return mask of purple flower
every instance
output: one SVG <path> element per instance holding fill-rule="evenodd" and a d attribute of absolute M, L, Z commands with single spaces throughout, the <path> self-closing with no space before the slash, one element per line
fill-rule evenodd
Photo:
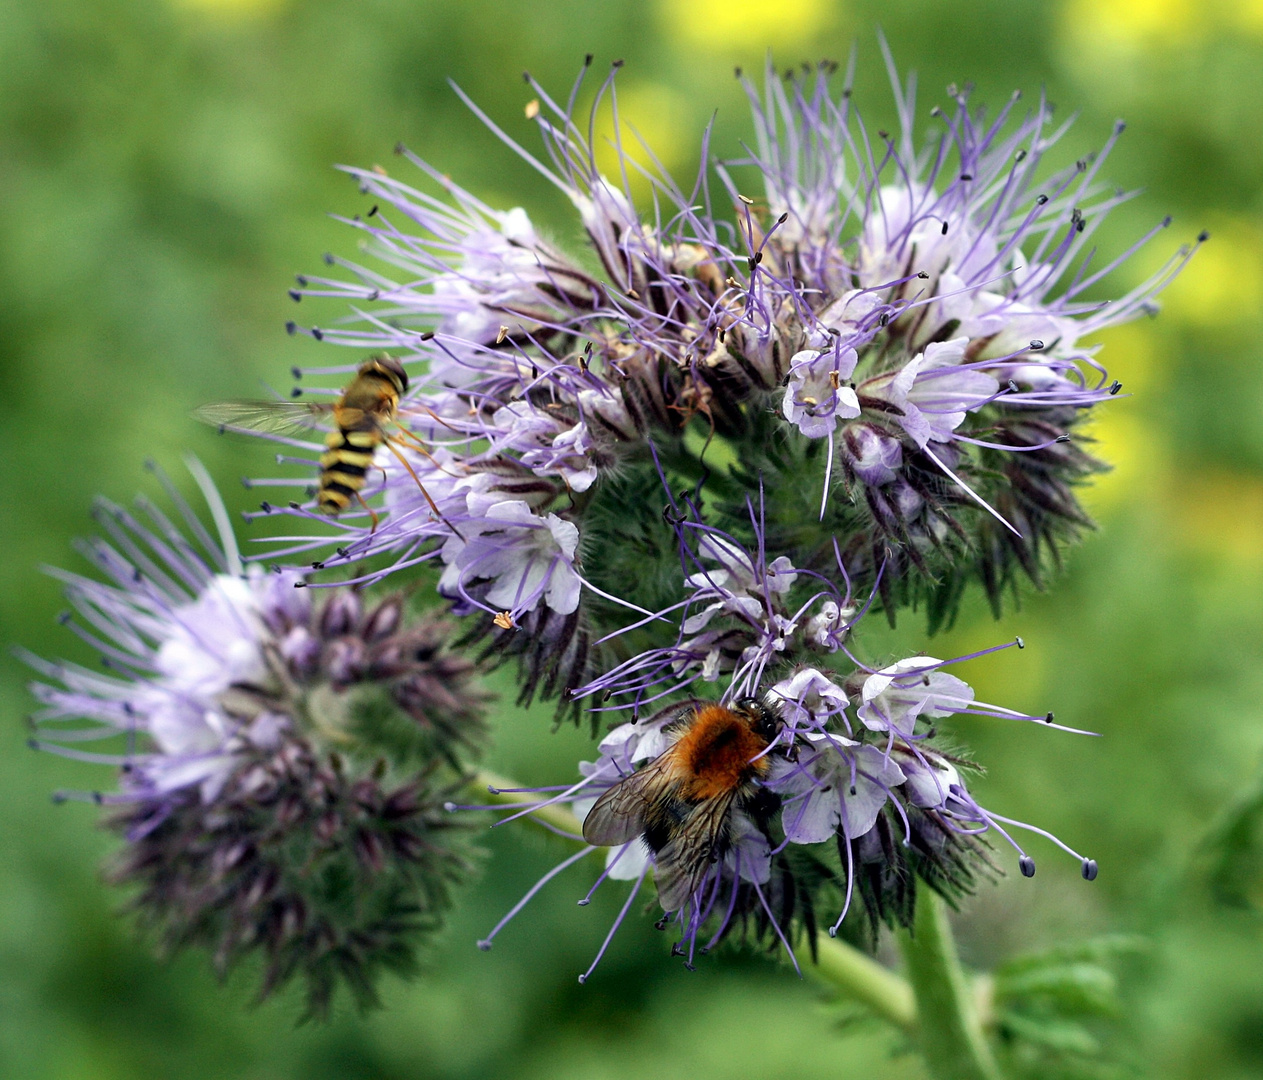
<path fill-rule="evenodd" d="M 968 708 L 974 703 L 973 690 L 961 680 L 940 670 L 943 662 L 930 657 L 913 657 L 896 662 L 867 677 L 863 683 L 857 717 L 864 726 L 873 731 L 892 731 L 909 738 L 913 734 L 917 720 L 923 717 L 944 717 Z"/>
<path fill-rule="evenodd" d="M 465 606 L 508 612 L 513 622 L 542 604 L 560 614 L 569 614 L 577 609 L 582 585 L 574 563 L 579 537 L 578 528 L 554 514 L 537 515 L 525 501 L 501 498 L 497 492 L 469 494 L 469 514 L 462 526 L 462 536 L 450 536 L 442 549 L 445 569 L 439 583 L 439 592 L 457 602 L 457 610 Z M 479 591 L 481 599 L 475 599 L 469 588 L 477 581 L 490 586 Z"/>
<path fill-rule="evenodd" d="M 860 837 L 872 829 L 894 787 L 904 782 L 904 773 L 896 763 L 875 746 L 866 746 L 839 735 L 808 732 L 799 736 L 797 762 L 777 761 L 768 786 L 783 796 L 782 821 L 786 840 L 799 844 L 817 844 L 832 840 L 838 833 L 849 839 Z"/>
<path fill-rule="evenodd" d="M 306 983 L 309 1012 L 325 1013 L 337 982 L 344 980 L 362 1006 L 374 1003 L 376 975 L 408 965 L 418 932 L 440 926 L 452 885 L 468 865 L 441 805 L 482 740 L 482 694 L 468 684 L 477 666 L 444 650 L 447 628 L 433 618 L 407 619 L 398 594 L 366 610 L 357 592 L 335 591 L 318 608 L 297 573 L 242 566 L 223 503 L 200 463 L 189 461 L 218 527 L 218 543 L 167 482 L 186 532 L 143 499 L 139 516 L 104 502 L 97 517 L 109 537 L 83 546 L 107 582 L 58 571 L 77 619 L 64 621 L 99 652 L 109 674 L 27 656 L 46 681 L 35 683 L 37 747 L 121 769 L 119 790 L 91 797 L 112 807 L 109 824 L 125 838 L 111 876 L 135 886 L 137 917 L 171 949 L 195 943 L 212 949 L 221 973 L 253 951 L 264 954 L 263 996 L 296 975 Z M 81 746 L 109 740 L 121 753 L 89 753 Z M 397 759 L 394 769 L 385 768 L 383 742 Z M 326 962 L 331 949 L 341 957 L 335 970 Z"/>

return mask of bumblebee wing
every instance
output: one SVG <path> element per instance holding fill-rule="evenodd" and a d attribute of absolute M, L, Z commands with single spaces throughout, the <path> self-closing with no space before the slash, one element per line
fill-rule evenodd
<path fill-rule="evenodd" d="M 645 812 L 677 784 L 672 775 L 673 754 L 670 749 L 652 762 L 608 789 L 596 802 L 583 822 L 583 837 L 588 843 L 599 846 L 614 846 L 627 843 L 643 833 Z"/>
<path fill-rule="evenodd" d="M 299 434 L 328 429 L 325 419 L 331 411 L 330 407 L 308 402 L 233 400 L 208 404 L 195 409 L 192 414 L 194 418 L 223 430 L 248 431 L 282 434 Z"/>
<path fill-rule="evenodd" d="M 696 893 L 713 865 L 728 829 L 729 813 L 736 794 L 734 790 L 708 799 L 699 804 L 671 839 L 655 856 L 655 880 L 662 909 L 668 912 L 681 910 Z"/>

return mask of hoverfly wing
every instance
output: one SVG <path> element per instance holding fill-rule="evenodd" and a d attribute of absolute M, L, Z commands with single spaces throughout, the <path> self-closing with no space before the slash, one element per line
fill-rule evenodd
<path fill-rule="evenodd" d="M 737 793 L 733 790 L 707 799 L 699 804 L 667 844 L 656 853 L 654 875 L 661 908 L 668 912 L 681 910 L 697 892 L 711 868 L 727 836 L 730 809 Z"/>
<path fill-rule="evenodd" d="M 260 432 L 278 434 L 300 434 L 327 429 L 324 419 L 332 411 L 330 407 L 307 402 L 231 400 L 204 405 L 192 411 L 193 418 L 223 430 Z"/>
<path fill-rule="evenodd" d="M 615 846 L 627 843 L 644 833 L 644 813 L 669 790 L 674 782 L 670 776 L 671 754 L 669 750 L 652 762 L 608 789 L 597 801 L 584 819 L 583 834 L 585 841 L 596 846 Z"/>

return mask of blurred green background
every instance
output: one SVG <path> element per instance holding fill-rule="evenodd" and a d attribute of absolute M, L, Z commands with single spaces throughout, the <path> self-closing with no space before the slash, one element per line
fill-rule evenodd
<path fill-rule="evenodd" d="M 336 162 L 397 166 L 390 149 L 400 139 L 497 206 L 523 205 L 564 244 L 581 242 L 563 199 L 483 130 L 445 85 L 451 76 L 517 136 L 529 140 L 522 68 L 563 92 L 589 50 L 601 66 L 622 57 L 621 106 L 672 168 L 693 170 L 700 128 L 718 108 L 716 151 L 734 155 L 748 123 L 731 67 L 758 68 L 769 46 L 781 64 L 860 51 L 857 101 L 874 128 L 892 119 L 875 33 L 880 20 L 901 68 L 920 72 L 924 111 L 951 81 L 974 80 L 978 99 L 999 104 L 1017 87 L 1081 111 L 1061 161 L 1100 144 L 1120 114 L 1131 126 L 1105 174 L 1145 193 L 1116 214 L 1113 250 L 1169 211 L 1176 219 L 1168 244 L 1210 227 L 1214 238 L 1170 292 L 1162 317 L 1110 333 L 1102 358 L 1136 396 L 1111 403 L 1096 431 L 1116 469 L 1088 497 L 1103 527 L 1069 559 L 1064 577 L 996 627 L 976 601 L 932 652 L 943 657 L 1022 633 L 1029 646 L 960 669 L 982 697 L 1104 732 L 1100 741 L 974 718 L 955 728 L 991 771 L 975 790 L 1000 813 L 1041 823 L 1100 860 L 1100 880 L 1088 887 L 1074 864 L 1038 841 L 1039 876 L 984 889 L 957 921 L 966 960 L 983 967 L 1021 951 L 1109 930 L 1146 934 L 1152 948 L 1124 968 L 1124 1045 L 1142 1076 L 1263 1077 L 1263 923 L 1251 908 L 1263 885 L 1248 818 L 1218 902 L 1207 884 L 1209 831 L 1255 784 L 1263 742 L 1263 10 L 1260 0 L 1073 0 L 1069 3 L 781 0 L 0 0 L 0 484 L 0 637 L 50 655 L 79 655 L 53 621 L 62 601 L 40 563 L 80 566 L 69 547 L 98 491 L 122 500 L 151 482 L 140 466 L 151 455 L 177 476 L 185 450 L 200 454 L 240 508 L 250 501 L 234 477 L 269 472 L 269 453 L 249 441 L 218 440 L 185 418 L 202 401 L 259 394 L 261 379 L 287 387 L 290 365 L 328 362 L 332 349 L 283 333 L 291 274 L 318 270 L 325 249 L 352 254 L 355 236 L 326 215 L 364 209 Z M 217 986 L 201 954 L 160 965 L 132 935 L 96 868 L 111 846 L 88 806 L 50 806 L 50 789 L 107 785 L 103 772 L 24 750 L 24 670 L 5 658 L 0 766 L 0 1076 L 33 1080 L 527 1078 L 918 1077 L 921 1067 L 877 1027 L 843 1027 L 813 987 L 777 963 L 725 953 L 686 974 L 646 919 L 632 919 L 587 987 L 576 985 L 622 899 L 613 889 L 587 909 L 574 907 L 593 871 L 561 878 L 482 955 L 472 945 L 563 849 L 532 833 L 488 838 L 492 858 L 416 983 L 388 983 L 384 1012 L 298 1028 L 292 996 L 251 1010 L 248 979 Z M 565 779 L 588 742 L 503 707 L 493 765 L 535 783 Z M 913 617 L 898 635 L 913 650 L 927 646 Z M 1124 271 L 1135 281 L 1166 251 L 1154 251 Z"/>

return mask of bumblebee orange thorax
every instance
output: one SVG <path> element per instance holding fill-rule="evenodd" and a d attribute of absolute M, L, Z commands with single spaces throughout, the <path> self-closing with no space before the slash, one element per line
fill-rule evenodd
<path fill-rule="evenodd" d="M 766 756 L 759 757 L 767 748 L 768 742 L 753 730 L 746 716 L 720 705 L 707 705 L 701 707 L 674 747 L 674 753 L 678 768 L 685 778 L 683 786 L 686 797 L 698 800 L 718 796 L 742 787 L 755 777 L 767 771 L 769 764 Z"/>

